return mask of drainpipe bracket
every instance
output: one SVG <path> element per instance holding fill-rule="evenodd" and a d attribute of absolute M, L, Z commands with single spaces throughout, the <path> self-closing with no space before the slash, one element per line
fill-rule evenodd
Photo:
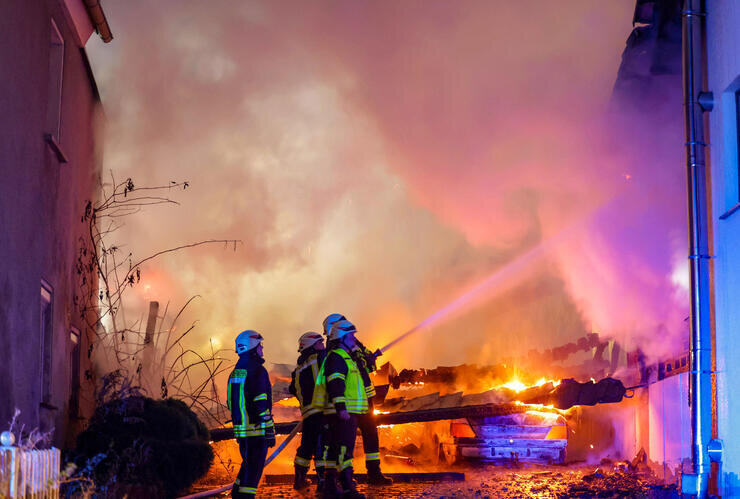
<path fill-rule="evenodd" d="M 702 497 L 707 490 L 708 474 L 697 473 L 685 473 L 681 475 L 681 490 L 682 494 L 695 497 Z"/>
<path fill-rule="evenodd" d="M 702 91 L 698 94 L 697 98 L 697 102 L 701 108 L 703 112 L 708 112 L 712 111 L 714 104 L 714 97 L 713 92 Z"/>
<path fill-rule="evenodd" d="M 707 449 L 708 454 L 711 462 L 721 463 L 723 455 L 723 441 L 720 439 L 711 439 L 708 444 Z"/>

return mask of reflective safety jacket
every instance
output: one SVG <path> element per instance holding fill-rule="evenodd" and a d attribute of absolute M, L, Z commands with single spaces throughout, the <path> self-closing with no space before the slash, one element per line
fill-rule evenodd
<path fill-rule="evenodd" d="M 266 431 L 275 430 L 271 412 L 272 402 L 271 386 L 268 374 L 263 365 L 265 361 L 253 351 L 248 351 L 240 356 L 238 361 L 228 380 L 227 404 L 231 412 L 235 438 L 264 436 Z"/>
<path fill-rule="evenodd" d="M 315 387 L 313 405 L 321 410 L 326 414 L 332 414 L 345 409 L 350 413 L 357 414 L 363 414 L 368 412 L 368 400 L 365 392 L 365 388 L 359 368 L 348 352 L 340 347 L 329 352 L 318 374 Z"/>
<path fill-rule="evenodd" d="M 376 391 L 369 374 L 376 370 L 376 359 L 375 354 L 366 347 L 358 340 L 356 340 L 356 347 L 352 350 L 351 355 L 359 368 L 365 389 L 366 396 L 369 400 L 376 395 Z"/>
<path fill-rule="evenodd" d="M 289 389 L 290 393 L 297 397 L 300 404 L 301 414 L 303 419 L 320 412 L 320 409 L 312 405 L 317 376 L 323 362 L 326 357 L 326 349 L 316 350 L 311 347 L 302 352 L 297 361 L 297 367 L 292 373 L 292 379 Z"/>

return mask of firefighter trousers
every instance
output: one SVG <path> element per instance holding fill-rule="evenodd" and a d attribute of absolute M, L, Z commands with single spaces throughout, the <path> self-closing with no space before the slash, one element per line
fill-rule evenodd
<path fill-rule="evenodd" d="M 369 412 L 358 416 L 358 424 L 362 439 L 366 462 L 368 469 L 377 463 L 379 465 L 380 460 L 379 447 L 379 439 L 376 419 L 370 410 Z"/>
<path fill-rule="evenodd" d="M 306 469 L 310 468 L 310 463 L 313 458 L 316 470 L 320 476 L 324 466 L 323 459 L 323 451 L 322 438 L 324 431 L 324 418 L 323 414 L 319 413 L 309 416 L 303 420 L 301 434 L 301 442 L 298 448 L 294 462 L 295 465 Z"/>
<path fill-rule="evenodd" d="M 350 417 L 347 421 L 341 419 L 335 413 L 326 417 L 329 430 L 329 445 L 325 465 L 327 469 L 334 467 L 339 472 L 352 467 L 352 460 L 355 444 L 358 425 L 358 418 L 356 414 L 349 413 Z"/>
<path fill-rule="evenodd" d="M 268 447 L 264 436 L 253 437 L 237 438 L 242 459 L 242 463 L 232 491 L 232 497 L 237 498 L 246 498 L 255 497 L 260 479 L 264 468 Z"/>

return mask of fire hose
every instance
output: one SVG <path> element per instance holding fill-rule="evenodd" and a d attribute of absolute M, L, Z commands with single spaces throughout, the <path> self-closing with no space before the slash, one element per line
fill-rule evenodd
<path fill-rule="evenodd" d="M 302 426 L 302 422 L 299 422 L 287 437 L 272 453 L 266 460 L 264 465 L 265 467 L 271 463 L 285 448 L 288 444 L 300 431 Z M 179 499 L 191 499 L 211 497 L 221 493 L 227 492 L 231 490 L 234 484 L 233 482 L 217 489 L 213 489 L 198 493 L 180 497 Z"/>

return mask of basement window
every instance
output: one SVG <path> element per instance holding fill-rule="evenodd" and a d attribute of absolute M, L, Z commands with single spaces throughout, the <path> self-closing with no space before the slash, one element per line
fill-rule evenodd
<path fill-rule="evenodd" d="M 46 281 L 42 280 L 40 292 L 40 328 L 41 350 L 41 405 L 46 407 L 51 405 L 51 387 L 52 353 L 53 331 L 53 292 L 51 287 Z"/>
<path fill-rule="evenodd" d="M 79 403 L 80 381 L 80 331 L 73 327 L 70 332 L 70 389 L 69 412 L 69 416 L 74 418 L 79 416 Z"/>

